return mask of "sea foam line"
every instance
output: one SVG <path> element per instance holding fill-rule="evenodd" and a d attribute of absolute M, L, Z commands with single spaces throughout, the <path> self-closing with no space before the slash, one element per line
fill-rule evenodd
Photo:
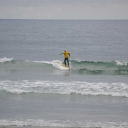
<path fill-rule="evenodd" d="M 81 81 L 64 82 L 62 81 L 39 81 L 41 80 L 33 81 L 27 80 L 17 81 L 3 80 L 5 81 L 0 81 L 0 90 L 3 90 L 14 94 L 31 93 L 29 92 L 38 93 L 44 93 L 61 94 L 72 94 L 89 95 L 102 95 L 109 96 L 107 95 L 114 96 L 121 96 L 128 97 L 128 84 L 124 83 L 106 83 L 100 82 L 96 83 L 92 83 L 84 81 L 83 82 Z"/>
<path fill-rule="evenodd" d="M 70 68 L 63 67 L 61 64 L 63 63 L 59 60 L 54 60 L 52 61 L 34 61 L 32 62 L 38 63 L 42 63 L 54 65 L 52 66 L 54 67 L 61 70 L 66 70 Z M 71 66 L 70 67 L 71 69 Z"/>
<path fill-rule="evenodd" d="M 5 58 L 0 58 L 0 62 L 4 63 L 7 62 L 11 62 L 11 61 L 15 59 L 13 58 L 9 58 L 3 57 Z"/>
<path fill-rule="evenodd" d="M 119 66 L 128 66 L 128 62 L 124 61 L 115 61 L 115 63 Z"/>
<path fill-rule="evenodd" d="M 0 120 L 0 126 L 4 127 L 11 126 L 35 126 L 39 127 L 37 126 L 42 127 L 79 127 L 83 128 L 82 127 L 86 128 L 84 127 L 91 128 L 126 128 L 128 126 L 128 122 L 98 122 L 88 121 L 84 121 L 84 123 L 82 122 L 76 121 L 72 121 L 66 120 L 68 121 L 52 120 L 48 120 L 48 121 L 40 119 L 36 120 L 32 119 L 22 120 L 13 120 L 9 119 L 11 120 Z"/>

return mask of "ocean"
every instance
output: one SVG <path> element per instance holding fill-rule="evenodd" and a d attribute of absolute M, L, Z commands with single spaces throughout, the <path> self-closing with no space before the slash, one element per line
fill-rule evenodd
<path fill-rule="evenodd" d="M 0 128 L 56 128 L 128 128 L 128 20 L 31 20 L 1 19 L 0 22 Z M 69 63 L 70 61 L 70 70 L 65 68 L 57 63 L 63 63 L 64 57 L 60 54 L 66 49 L 70 54 Z"/>

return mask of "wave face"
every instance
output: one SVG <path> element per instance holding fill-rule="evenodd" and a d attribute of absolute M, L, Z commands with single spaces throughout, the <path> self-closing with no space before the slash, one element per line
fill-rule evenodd
<path fill-rule="evenodd" d="M 128 85 L 124 83 L 101 83 L 103 82 L 95 83 L 84 82 L 76 81 L 70 82 L 52 81 L 31 81 L 27 80 L 17 81 L 11 81 L 7 80 L 5 81 L 0 81 L 0 90 L 8 92 L 15 94 L 32 93 L 40 93 L 57 94 L 64 94 L 68 95 L 72 94 L 87 95 L 98 95 L 111 96 L 115 96 L 128 97 Z"/>
<path fill-rule="evenodd" d="M 87 74 L 96 75 L 100 74 L 103 75 L 101 74 L 108 75 L 128 75 L 128 62 L 115 61 L 109 62 L 104 62 L 100 61 L 96 62 L 92 61 L 84 61 L 72 60 L 71 62 L 74 67 L 74 71 L 75 70 L 80 73 L 83 74 Z"/>
<path fill-rule="evenodd" d="M 118 61 L 107 62 L 97 61 L 99 62 L 91 61 L 85 61 L 71 60 L 70 63 L 72 73 L 77 74 L 95 75 L 128 75 L 128 62 Z M 65 70 L 66 69 L 61 66 L 56 63 L 58 62 L 62 63 L 62 62 L 58 60 L 48 61 L 39 61 L 21 60 L 16 60 L 13 58 L 0 58 L 0 71 L 19 70 L 24 70 L 31 69 L 42 68 L 42 70 L 49 71 L 57 70 L 57 69 L 61 70 Z"/>
<path fill-rule="evenodd" d="M 84 128 L 82 127 L 86 128 L 84 127 L 89 128 L 126 128 L 128 126 L 128 122 L 99 122 L 87 121 L 83 122 L 85 123 L 76 121 L 72 122 L 74 121 L 69 121 L 68 119 L 68 121 L 52 120 L 47 121 L 43 120 L 39 119 L 41 120 L 28 119 L 26 120 L 0 120 L 0 126 L 2 127 L 15 126 L 19 127 L 26 126 L 43 127 L 51 127 L 49 128 L 54 127 L 52 128 L 56 127 L 58 128 L 58 127 L 62 128 L 60 127 L 65 127 L 69 128 L 70 127 L 75 128 L 79 127 Z"/>

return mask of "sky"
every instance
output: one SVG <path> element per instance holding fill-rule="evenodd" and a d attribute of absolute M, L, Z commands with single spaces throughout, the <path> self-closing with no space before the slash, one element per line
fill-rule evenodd
<path fill-rule="evenodd" d="M 113 20 L 120 19 L 124 19 L 128 20 L 128 0 L 0 0 L 0 19 L 67 19 L 94 20 L 108 20 L 112 19 Z"/>

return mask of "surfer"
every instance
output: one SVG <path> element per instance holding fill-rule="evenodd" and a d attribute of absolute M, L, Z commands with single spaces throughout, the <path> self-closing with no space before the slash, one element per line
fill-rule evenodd
<path fill-rule="evenodd" d="M 65 50 L 59 55 L 63 54 L 64 56 L 64 63 L 66 67 L 66 60 L 69 67 L 69 59 L 68 58 L 70 57 L 70 53 L 67 51 Z"/>

